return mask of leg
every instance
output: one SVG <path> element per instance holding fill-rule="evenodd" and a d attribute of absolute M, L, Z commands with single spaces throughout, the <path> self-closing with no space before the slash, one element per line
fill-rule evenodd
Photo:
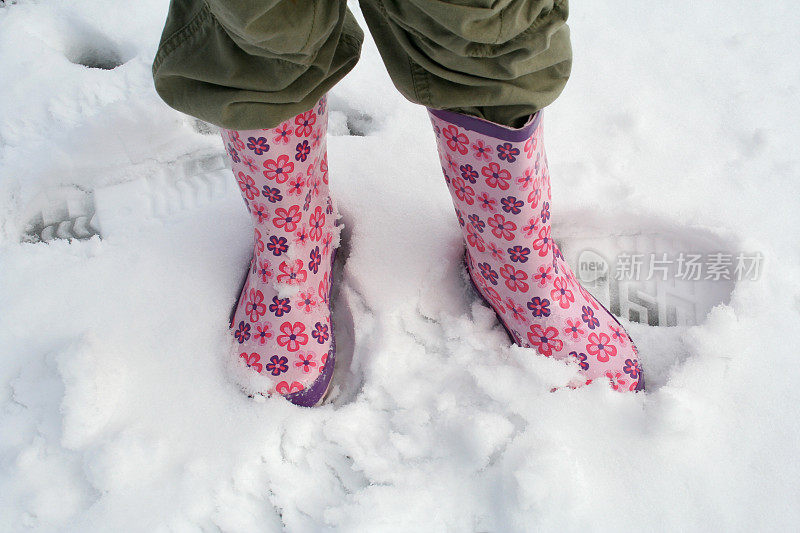
<path fill-rule="evenodd" d="M 359 56 L 363 33 L 346 7 L 346 0 L 320 2 L 312 0 L 266 0 L 243 2 L 219 0 L 173 0 L 153 67 L 155 87 L 160 96 L 175 109 L 225 128 L 239 130 L 274 127 L 286 120 L 308 110 L 355 65 Z"/>
<path fill-rule="evenodd" d="M 393 81 L 402 94 L 413 102 L 437 109 L 447 109 L 476 116 L 505 125 L 520 126 L 533 114 L 553 101 L 561 92 L 569 75 L 571 64 L 571 51 L 568 28 L 565 23 L 568 11 L 567 0 L 463 0 L 450 2 L 425 0 L 361 0 L 362 11 Z"/>
<path fill-rule="evenodd" d="M 537 350 L 543 356 L 575 360 L 583 373 L 580 384 L 607 377 L 616 390 L 640 390 L 644 385 L 636 348 L 619 322 L 582 287 L 563 258 L 551 235 L 549 174 L 543 145 L 541 109 L 557 97 L 567 80 L 571 63 L 566 1 L 520 0 L 455 0 L 450 2 L 423 0 L 361 0 L 365 16 L 395 84 L 409 100 L 428 106 L 437 138 L 441 163 L 466 244 L 466 263 L 469 274 L 482 297 L 491 305 L 515 343 Z"/>
<path fill-rule="evenodd" d="M 327 113 L 324 93 L 355 65 L 363 35 L 342 0 L 327 2 L 304 0 L 245 2 L 174 0 L 154 66 L 155 83 L 159 93 L 171 106 L 222 127 L 222 137 L 231 160 L 232 169 L 253 222 L 253 256 L 230 322 L 231 342 L 228 365 L 235 380 L 247 394 L 280 394 L 299 406 L 316 405 L 323 397 L 333 374 L 335 351 L 330 316 L 331 265 L 336 238 L 336 214 L 329 194 L 326 149 Z"/>

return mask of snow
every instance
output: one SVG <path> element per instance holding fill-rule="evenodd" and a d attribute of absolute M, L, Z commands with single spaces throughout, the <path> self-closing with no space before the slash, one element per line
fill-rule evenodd
<path fill-rule="evenodd" d="M 152 90 L 150 66 L 167 8 L 163 0 L 143 0 L 132 10 L 97 0 L 75 0 L 67 7 L 53 0 L 21 1 L 0 6 L 0 70 L 5 81 L 0 116 L 0 531 L 265 531 L 794 530 L 800 517 L 800 423 L 796 332 L 800 309 L 798 226 L 798 117 L 797 6 L 784 0 L 756 12 L 751 3 L 599 2 L 575 5 L 570 16 L 576 64 L 566 92 L 544 115 L 557 230 L 569 240 L 645 229 L 683 247 L 713 236 L 704 250 L 761 251 L 766 265 L 758 280 L 737 282 L 696 326 L 655 327 L 631 323 L 647 376 L 647 393 L 622 396 L 600 382 L 578 390 L 549 390 L 570 380 L 575 369 L 509 345 L 493 314 L 474 298 L 462 276 L 460 233 L 441 177 L 427 114 L 395 92 L 369 39 L 357 68 L 331 92 L 329 154 L 333 189 L 344 223 L 334 296 L 338 354 L 333 402 L 317 409 L 297 408 L 278 398 L 257 402 L 240 394 L 223 370 L 227 320 L 249 253 L 248 219 L 222 158 L 222 146 L 213 131 L 163 105 Z M 32 241 L 24 236 L 67 219 L 78 221 L 93 203 L 101 239 Z"/>

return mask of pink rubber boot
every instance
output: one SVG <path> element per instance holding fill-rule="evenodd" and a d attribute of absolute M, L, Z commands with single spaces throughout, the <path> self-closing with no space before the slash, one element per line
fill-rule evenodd
<path fill-rule="evenodd" d="M 443 170 L 467 246 L 466 261 L 470 277 L 481 295 L 493 308 L 514 342 L 523 347 L 534 348 L 542 355 L 558 359 L 575 358 L 585 379 L 572 387 L 599 378 L 608 378 L 615 390 L 640 390 L 644 388 L 644 380 L 637 356 L 637 349 L 620 323 L 577 281 L 551 236 L 550 209 L 550 182 L 542 138 L 541 110 L 523 128 L 513 129 L 478 118 L 446 111 L 428 109 L 435 130 Z"/>
<path fill-rule="evenodd" d="M 279 393 L 298 406 L 314 406 L 322 400 L 332 378 L 335 356 L 330 311 L 331 270 L 334 242 L 338 240 L 335 223 L 337 217 L 329 196 L 326 147 L 327 118 L 325 97 L 314 108 L 272 129 L 240 131 L 222 130 L 222 136 L 232 163 L 232 169 L 252 218 L 254 227 L 254 251 L 249 270 L 230 323 L 233 340 L 231 363 L 234 378 L 247 393 L 267 395 Z"/>

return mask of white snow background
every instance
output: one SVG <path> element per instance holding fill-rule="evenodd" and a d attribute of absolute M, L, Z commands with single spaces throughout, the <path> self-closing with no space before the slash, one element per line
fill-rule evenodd
<path fill-rule="evenodd" d="M 647 376 L 646 394 L 617 394 L 604 383 L 550 393 L 551 384 L 566 382 L 575 369 L 511 346 L 493 315 L 474 297 L 462 279 L 460 235 L 436 156 L 434 138 L 424 109 L 406 102 L 393 88 L 369 37 L 357 68 L 332 91 L 329 148 L 332 185 L 347 232 L 340 258 L 335 313 L 339 354 L 333 402 L 308 410 L 276 398 L 259 402 L 247 398 L 226 378 L 222 364 L 229 314 L 250 250 L 249 220 L 232 178 L 220 166 L 222 146 L 218 136 L 161 103 L 151 86 L 150 65 L 166 13 L 166 1 L 20 0 L 0 6 L 0 529 L 4 531 L 244 532 L 265 531 L 791 531 L 800 523 L 800 411 L 798 339 L 800 319 L 798 55 L 800 13 L 795 2 L 575 2 L 570 17 L 576 62 L 567 90 L 545 113 L 545 132 L 553 182 L 555 230 L 588 224 L 599 238 L 646 222 L 664 234 L 690 238 L 689 226 L 700 226 L 743 251 L 762 251 L 766 260 L 761 278 L 737 284 L 729 298 L 696 327 L 631 326 Z M 23 242 L 31 219 L 94 195 L 103 238 Z"/>

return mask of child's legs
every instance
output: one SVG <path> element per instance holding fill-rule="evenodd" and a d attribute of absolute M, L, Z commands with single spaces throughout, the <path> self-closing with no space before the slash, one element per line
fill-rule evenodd
<path fill-rule="evenodd" d="M 254 129 L 271 127 L 308 109 L 357 63 L 363 34 L 343 0 L 267 0 L 244 2 L 221 0 L 173 0 L 153 68 L 156 90 L 169 105 L 186 113 L 229 129 Z M 391 77 L 401 93 L 416 104 L 470 114 L 508 125 L 517 125 L 554 100 L 562 90 L 569 76 L 571 60 L 566 0 L 361 0 L 361 7 Z"/>
<path fill-rule="evenodd" d="M 242 130 L 268 128 L 309 109 L 354 66 L 359 56 L 363 33 L 346 7 L 346 0 L 268 0 L 241 2 L 225 0 L 172 0 L 168 17 L 153 67 L 154 82 L 158 93 L 169 105 L 183 112 L 227 129 Z"/>
<path fill-rule="evenodd" d="M 430 107 L 474 115 L 506 125 L 519 126 L 532 114 L 552 102 L 561 92 L 569 75 L 571 64 L 571 50 L 568 28 L 565 23 L 568 9 L 566 0 L 461 0 L 448 2 L 427 0 L 360 0 L 362 10 L 388 70 L 399 91 L 411 101 Z"/>

